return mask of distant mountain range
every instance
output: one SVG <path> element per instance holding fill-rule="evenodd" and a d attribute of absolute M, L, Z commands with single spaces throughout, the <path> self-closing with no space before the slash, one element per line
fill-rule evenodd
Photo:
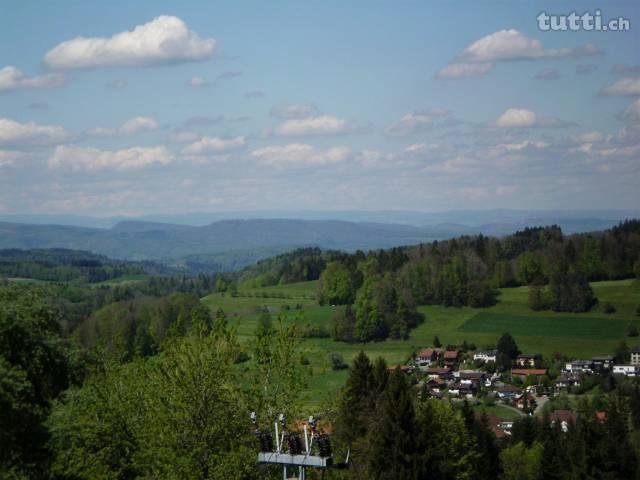
<path fill-rule="evenodd" d="M 299 247 L 310 246 L 351 251 L 358 249 L 364 250 L 414 244 L 444 239 L 466 234 L 505 235 L 528 226 L 559 224 L 566 233 L 602 230 L 611 227 L 624 218 L 640 217 L 638 212 L 617 211 L 583 212 L 496 210 L 492 211 L 433 213 L 407 212 L 333 212 L 334 216 L 386 220 L 381 222 L 334 219 L 286 219 L 280 218 L 224 219 L 201 225 L 188 224 L 217 214 L 194 214 L 182 216 L 181 223 L 168 223 L 146 217 L 146 221 L 134 220 L 95 219 L 90 217 L 0 216 L 0 248 L 64 248 L 89 251 L 118 259 L 135 260 L 153 260 L 191 270 L 236 270 L 261 259 Z M 303 212 L 307 215 L 321 217 L 329 212 Z"/>

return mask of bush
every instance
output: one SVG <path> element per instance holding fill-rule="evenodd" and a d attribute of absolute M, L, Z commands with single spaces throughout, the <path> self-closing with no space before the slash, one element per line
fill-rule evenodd
<path fill-rule="evenodd" d="M 307 325 L 302 334 L 303 338 L 330 338 L 330 332 L 323 326 L 311 326 Z"/>
<path fill-rule="evenodd" d="M 634 325 L 629 325 L 626 330 L 626 335 L 630 337 L 637 337 L 639 334 L 637 327 Z"/>
<path fill-rule="evenodd" d="M 344 370 L 349 368 L 348 364 L 345 361 L 341 354 L 340 354 L 336 352 L 332 352 L 330 355 L 330 359 L 332 367 L 334 371 Z"/>
<path fill-rule="evenodd" d="M 604 304 L 603 305 L 603 312 L 607 314 L 612 314 L 616 312 L 616 307 L 612 304 L 608 302 Z"/>

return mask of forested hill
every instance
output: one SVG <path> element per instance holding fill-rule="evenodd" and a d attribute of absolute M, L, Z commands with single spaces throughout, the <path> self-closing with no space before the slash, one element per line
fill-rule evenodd
<path fill-rule="evenodd" d="M 59 282 L 78 281 L 92 283 L 96 283 L 132 275 L 136 275 L 160 273 L 169 273 L 168 268 L 148 262 L 129 262 L 114 260 L 104 256 L 82 251 L 63 249 L 33 249 L 29 250 L 13 249 L 0 250 L 0 278 L 21 278 Z"/>

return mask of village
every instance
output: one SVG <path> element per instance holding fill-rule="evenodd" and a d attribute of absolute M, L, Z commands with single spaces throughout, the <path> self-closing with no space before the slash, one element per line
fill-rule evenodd
<path fill-rule="evenodd" d="M 563 394 L 581 395 L 607 379 L 622 380 L 626 378 L 640 377 L 640 345 L 629 352 L 629 362 L 621 363 L 613 355 L 593 356 L 590 360 L 582 359 L 546 358 L 536 353 L 518 353 L 514 359 L 496 349 L 480 350 L 465 346 L 431 347 L 418 350 L 406 364 L 389 369 L 399 368 L 413 380 L 420 396 L 424 398 L 448 399 L 453 402 L 468 401 L 472 406 L 499 405 L 511 410 L 521 416 L 542 414 L 545 404 Z M 494 413 L 484 412 L 490 428 L 499 439 L 509 436 L 514 423 L 513 416 L 505 419 Z M 575 412 L 568 408 L 545 410 L 551 423 L 559 422 L 562 430 L 566 432 L 577 417 Z M 604 412 L 597 412 L 600 421 L 605 421 Z"/>

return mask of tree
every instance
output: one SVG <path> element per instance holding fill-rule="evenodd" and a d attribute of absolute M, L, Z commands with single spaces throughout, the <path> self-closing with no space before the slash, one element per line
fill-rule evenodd
<path fill-rule="evenodd" d="M 542 444 L 535 442 L 532 446 L 527 448 L 524 443 L 520 442 L 512 446 L 506 448 L 501 452 L 500 456 L 503 472 L 503 480 L 538 480 L 540 477 L 543 448 Z"/>
<path fill-rule="evenodd" d="M 320 277 L 319 285 L 320 291 L 319 300 L 321 304 L 337 305 L 338 304 L 349 304 L 353 302 L 355 291 L 352 273 L 346 266 L 339 262 L 329 262 Z"/>
<path fill-rule="evenodd" d="M 368 479 L 402 480 L 415 477 L 416 472 L 417 448 L 414 437 L 416 427 L 414 407 L 405 375 L 397 368 L 391 375 L 381 400 L 374 426 L 369 432 L 368 437 L 369 448 L 367 456 L 368 470 Z"/>
<path fill-rule="evenodd" d="M 0 471 L 12 473 L 8 477 L 25 478 L 45 478 L 49 454 L 46 447 L 48 433 L 44 423 L 51 407 L 51 402 L 70 385 L 74 369 L 70 351 L 60 337 L 56 313 L 46 304 L 41 296 L 25 286 L 13 286 L 5 289 L 0 289 Z"/>
<path fill-rule="evenodd" d="M 433 344 L 435 348 L 441 348 L 442 346 L 442 344 L 438 336 L 436 334 L 433 339 Z"/>
<path fill-rule="evenodd" d="M 233 331 L 214 331 L 208 336 L 190 336 L 172 343 L 163 356 L 148 360 L 139 360 L 125 365 L 107 364 L 104 373 L 94 378 L 80 389 L 68 391 L 63 402 L 58 403 L 49 422 L 52 433 L 52 443 L 57 453 L 52 470 L 55 475 L 67 478 L 177 478 L 194 479 L 227 478 L 243 479 L 256 478 L 255 466 L 244 459 L 253 454 L 253 436 L 247 421 L 249 408 L 241 391 L 233 364 L 238 348 Z"/>
<path fill-rule="evenodd" d="M 513 337 L 506 331 L 500 338 L 497 344 L 497 349 L 499 353 L 504 353 L 510 360 L 515 360 L 517 356 L 521 353 Z"/>

